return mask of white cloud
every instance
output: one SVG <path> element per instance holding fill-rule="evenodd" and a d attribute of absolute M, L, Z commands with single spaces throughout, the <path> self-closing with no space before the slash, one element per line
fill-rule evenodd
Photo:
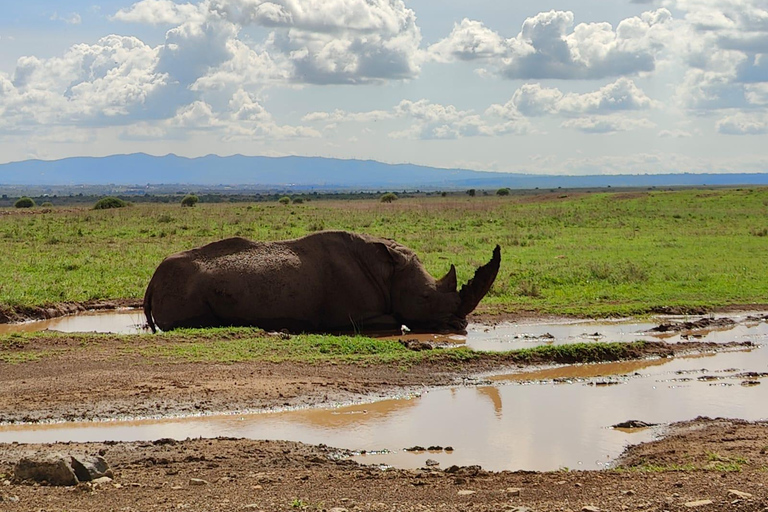
<path fill-rule="evenodd" d="M 760 135 L 768 133 L 768 117 L 764 113 L 754 114 L 735 113 L 736 114 L 725 117 L 717 121 L 716 126 L 718 132 L 727 135 Z"/>
<path fill-rule="evenodd" d="M 116 21 L 139 23 L 157 25 L 161 24 L 170 25 L 177 25 L 193 20 L 202 21 L 205 17 L 205 11 L 204 4 L 193 5 L 188 3 L 182 4 L 178 4 L 171 0 L 142 0 L 132 5 L 130 8 L 120 9 L 116 14 L 110 17 L 111 20 Z"/>
<path fill-rule="evenodd" d="M 561 125 L 564 128 L 576 129 L 585 133 L 596 134 L 610 133 L 624 131 L 629 131 L 641 128 L 652 128 L 656 126 L 654 123 L 646 119 L 637 119 L 616 115 L 610 116 L 591 116 L 565 120 Z"/>
<path fill-rule="evenodd" d="M 428 53 L 432 59 L 442 62 L 449 62 L 454 60 L 479 61 L 491 66 L 501 75 L 513 79 L 540 79 L 549 78 L 572 79 L 590 79 L 635 74 L 654 70 L 657 58 L 665 48 L 665 41 L 672 33 L 674 24 L 670 12 L 664 8 L 623 20 L 615 30 L 607 23 L 582 23 L 573 28 L 574 14 L 568 11 L 555 11 L 543 12 L 525 20 L 521 30 L 516 36 L 506 39 L 487 28 L 480 22 L 466 19 L 456 25 L 448 37 L 429 47 Z"/>
<path fill-rule="evenodd" d="M 629 79 L 621 78 L 594 92 L 581 94 L 575 93 L 564 93 L 556 88 L 544 88 L 539 83 L 525 84 L 517 89 L 508 103 L 504 105 L 495 104 L 488 108 L 487 113 L 510 118 L 516 117 L 519 113 L 529 116 L 555 115 L 603 114 L 617 111 L 636 110 L 642 110 L 659 106 L 659 102 L 652 100 Z"/>
<path fill-rule="evenodd" d="M 82 21 L 81 16 L 77 13 L 72 13 L 65 15 L 60 15 L 56 12 L 49 18 L 53 21 L 62 21 L 67 24 L 75 25 L 79 25 Z"/>

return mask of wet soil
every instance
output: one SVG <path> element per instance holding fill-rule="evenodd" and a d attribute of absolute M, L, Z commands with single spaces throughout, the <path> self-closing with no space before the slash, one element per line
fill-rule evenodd
<path fill-rule="evenodd" d="M 768 506 L 766 483 L 768 424 L 738 421 L 701 419 L 674 425 L 665 439 L 627 449 L 622 468 L 607 471 L 513 472 L 487 472 L 478 467 L 425 468 L 414 470 L 382 469 L 339 458 L 345 455 L 329 447 L 277 441 L 257 441 L 220 438 L 149 442 L 36 445 L 0 445 L 0 509 L 9 511 L 100 510 L 144 511 L 149 510 L 237 510 L 422 511 L 426 510 L 527 511 L 695 510 L 762 511 Z M 102 455 L 114 471 L 114 480 L 101 483 L 82 483 L 75 487 L 38 486 L 12 481 L 13 466 L 21 457 L 42 453 Z M 738 470 L 717 465 L 717 461 L 737 461 Z M 685 466 L 692 469 L 680 472 L 674 468 Z"/>
<path fill-rule="evenodd" d="M 516 510 L 629 510 L 711 510 L 764 511 L 768 506 L 768 423 L 701 419 L 671 426 L 667 438 L 628 449 L 622 460 L 623 468 L 607 471 L 487 472 L 478 467 L 426 468 L 419 470 L 382 469 L 343 459 L 344 453 L 328 447 L 287 442 L 234 439 L 190 439 L 183 441 L 116 443 L 0 444 L 0 510 L 332 510 Z M 23 350 L 44 353 L 46 357 L 18 364 L 0 363 L 0 422 L 31 422 L 149 417 L 324 404 L 418 390 L 430 386 L 477 382 L 476 375 L 520 367 L 511 360 L 505 368 L 498 358 L 479 359 L 451 366 L 429 364 L 405 368 L 384 365 L 312 364 L 254 362 L 229 364 L 148 361 L 137 352 L 121 350 L 128 338 L 132 344 L 159 345 L 162 339 L 150 336 L 101 336 L 98 342 L 85 344 L 79 336 L 26 338 Z M 116 473 L 114 481 L 66 488 L 32 485 L 12 481 L 13 464 L 30 453 L 77 453 L 102 454 Z M 694 350 L 715 350 L 712 344 L 694 342 L 677 344 L 647 343 L 647 351 L 633 356 L 668 356 Z M 568 435 L 568 425 L 563 425 L 563 435 Z"/>
<path fill-rule="evenodd" d="M 78 335 L 26 337 L 24 343 L 6 350 L 9 355 L 17 351 L 21 354 L 40 356 L 19 364 L 0 363 L 0 423 L 24 423 L 103 420 L 221 413 L 252 410 L 329 404 L 418 392 L 426 387 L 479 383 L 478 375 L 514 371 L 525 366 L 555 363 L 565 364 L 573 362 L 567 358 L 546 359 L 540 355 L 521 360 L 513 353 L 508 356 L 488 355 L 463 362 L 430 361 L 410 366 L 379 364 L 359 365 L 330 362 L 309 363 L 254 361 L 235 363 L 186 362 L 167 359 L 156 361 L 144 357 L 142 353 L 157 353 L 166 343 L 160 336 L 101 336 L 87 343 Z M 649 342 L 633 346 L 628 358 L 667 357 L 694 352 L 709 352 L 747 346 L 750 342 L 722 344 L 691 341 L 684 343 Z M 131 343 L 130 351 L 125 350 L 125 343 Z"/>

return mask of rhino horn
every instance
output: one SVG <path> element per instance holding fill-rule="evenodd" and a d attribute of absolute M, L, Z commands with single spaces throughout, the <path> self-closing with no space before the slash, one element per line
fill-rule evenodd
<path fill-rule="evenodd" d="M 473 311 L 491 287 L 497 275 L 500 265 L 500 246 L 497 245 L 494 249 L 492 259 L 486 264 L 477 269 L 473 278 L 468 281 L 461 289 L 459 293 L 461 302 L 455 316 L 463 318 Z"/>
<path fill-rule="evenodd" d="M 456 271 L 455 267 L 452 263 L 451 266 L 447 274 L 441 278 L 437 281 L 436 286 L 439 291 L 448 293 L 451 292 L 455 292 L 457 288 L 457 282 Z"/>

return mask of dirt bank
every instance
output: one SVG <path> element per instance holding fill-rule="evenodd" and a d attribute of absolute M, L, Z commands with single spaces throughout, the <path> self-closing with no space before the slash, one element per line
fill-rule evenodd
<path fill-rule="evenodd" d="M 162 336 L 140 335 L 105 335 L 85 338 L 79 335 L 29 336 L 14 345 L 12 337 L 1 354 L 0 366 L 0 423 L 107 420 L 117 418 L 151 417 L 328 404 L 422 390 L 426 387 L 478 382 L 477 375 L 518 369 L 524 366 L 574 362 L 569 356 L 532 354 L 523 359 L 514 354 L 504 355 L 488 354 L 463 361 L 439 358 L 414 365 L 375 363 L 361 365 L 332 361 L 304 363 L 256 360 L 237 363 L 189 362 L 181 356 L 166 355 L 160 361 L 155 354 L 165 354 L 171 341 Z M 670 357 L 678 354 L 713 351 L 744 347 L 740 342 L 728 345 L 697 342 L 677 343 L 648 342 L 628 346 L 626 358 Z M 612 357 L 598 352 L 594 357 Z"/>
<path fill-rule="evenodd" d="M 673 426 L 667 438 L 628 449 L 621 468 L 607 471 L 527 472 L 487 472 L 478 467 L 426 468 L 419 470 L 383 470 L 338 458 L 343 454 L 332 448 L 295 443 L 228 439 L 169 441 L 150 443 L 112 443 L 37 445 L 0 445 L 0 509 L 4 511 L 105 510 L 138 511 L 159 510 L 370 511 L 474 510 L 479 511 L 612 511 L 633 510 L 656 511 L 764 511 L 768 505 L 766 484 L 768 425 L 734 420 L 699 419 Z M 82 483 L 75 487 L 34 486 L 13 481 L 13 466 L 21 457 L 42 453 L 102 455 L 114 472 L 114 480 L 96 484 Z"/>

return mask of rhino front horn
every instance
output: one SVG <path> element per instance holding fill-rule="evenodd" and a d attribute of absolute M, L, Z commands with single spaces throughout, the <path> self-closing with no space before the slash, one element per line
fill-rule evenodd
<path fill-rule="evenodd" d="M 487 293 L 495 280 L 500 266 L 500 246 L 498 245 L 494 248 L 492 259 L 486 264 L 477 269 L 473 278 L 468 281 L 461 289 L 459 293 L 461 301 L 456 315 L 461 318 L 465 317 L 475 309 L 478 304 Z"/>

